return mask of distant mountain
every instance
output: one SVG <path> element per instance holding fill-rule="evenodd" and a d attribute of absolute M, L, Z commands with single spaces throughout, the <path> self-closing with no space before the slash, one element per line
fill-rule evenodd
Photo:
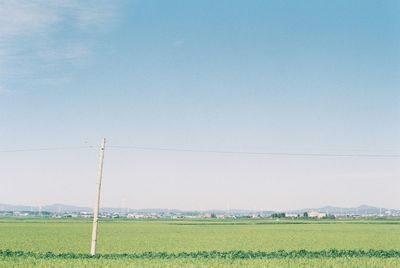
<path fill-rule="evenodd" d="M 37 209 L 35 210 L 33 206 L 18 205 L 0 204 L 0 211 L 37 211 Z"/>
<path fill-rule="evenodd" d="M 318 208 L 309 208 L 298 210 L 294 210 L 289 212 L 299 212 L 301 213 L 310 211 L 314 211 L 325 212 L 329 214 L 351 214 L 355 215 L 380 214 L 387 212 L 385 211 L 400 212 L 400 210 L 376 207 L 364 204 L 357 207 L 350 208 L 340 207 L 326 206 Z"/>
<path fill-rule="evenodd" d="M 18 205 L 0 204 L 0 211 L 34 211 L 32 212 L 45 211 L 54 213 L 61 212 L 61 213 L 68 212 L 77 212 L 88 211 L 92 211 L 92 209 L 87 207 L 83 207 L 75 206 L 60 204 L 55 204 L 43 206 L 34 206 Z"/>
<path fill-rule="evenodd" d="M 82 207 L 69 205 L 59 204 L 54 204 L 50 205 L 47 205 L 42 208 L 43 211 L 54 212 L 52 213 L 69 212 L 82 212 L 84 211 L 89 212 L 93 210 L 92 208 L 86 207 Z"/>
<path fill-rule="evenodd" d="M 56 204 L 46 205 L 41 207 L 37 206 L 16 205 L 4 204 L 0 204 L 0 211 L 34 211 L 32 212 L 45 211 L 55 213 L 67 213 L 88 212 L 92 212 L 94 208 L 77 206 L 62 204 Z M 105 213 L 121 213 L 132 212 L 149 214 L 154 213 L 179 213 L 182 211 L 175 209 L 142 209 L 119 208 L 107 207 L 100 208 L 100 212 Z"/>

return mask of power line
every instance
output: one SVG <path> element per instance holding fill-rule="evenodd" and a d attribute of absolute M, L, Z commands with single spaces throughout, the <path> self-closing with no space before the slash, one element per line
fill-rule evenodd
<path fill-rule="evenodd" d="M 16 149 L 4 150 L 0 150 L 0 153 L 6 153 L 23 152 L 29 152 L 48 151 L 56 151 L 67 150 L 84 149 L 95 148 L 92 146 L 72 146 L 70 147 L 52 147 L 36 148 L 32 148 Z"/>
<path fill-rule="evenodd" d="M 246 151 L 238 151 L 216 150 L 187 149 L 179 148 L 154 147 L 136 146 L 128 146 L 110 145 L 109 148 L 114 149 L 131 149 L 136 150 L 159 151 L 177 152 L 200 153 L 227 154 L 255 155 L 276 156 L 287 156 L 310 157 L 351 157 L 374 158 L 400 158 L 400 154 L 358 154 L 354 153 L 348 154 L 321 153 L 299 153 L 277 152 L 268 152 Z M 32 148 L 16 149 L 4 150 L 0 150 L 0 153 L 29 152 L 52 151 L 70 150 L 85 149 L 91 149 L 95 146 L 71 146 L 69 147 L 52 147 Z"/>
<path fill-rule="evenodd" d="M 214 150 L 204 150 L 192 149 L 172 148 L 154 147 L 132 146 L 114 146 L 110 145 L 109 148 L 120 149 L 148 150 L 155 151 L 185 152 L 196 153 L 204 153 L 227 154 L 233 154 L 254 155 L 287 156 L 312 157 L 353 157 L 376 158 L 400 158 L 400 154 L 341 154 L 319 153 L 298 153 L 276 152 L 266 152 L 244 151 L 236 151 Z"/>

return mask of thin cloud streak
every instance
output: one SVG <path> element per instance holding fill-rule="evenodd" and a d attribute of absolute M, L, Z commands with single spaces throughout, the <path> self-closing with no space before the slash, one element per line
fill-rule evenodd
<path fill-rule="evenodd" d="M 43 78 L 43 72 L 33 70 L 49 68 L 45 66 L 62 66 L 66 65 L 73 68 L 85 66 L 92 53 L 89 34 L 101 33 L 111 29 L 117 15 L 117 2 L 97 1 L 82 1 L 70 0 L 48 1 L 39 0 L 33 1 L 10 1 L 0 0 L 0 75 L 1 73 L 0 84 L 2 91 L 7 91 L 8 84 L 20 76 L 29 77 L 36 81 L 42 79 L 46 80 L 55 78 L 48 74 Z M 61 29 L 67 29 L 72 34 L 61 38 L 56 36 Z M 70 80 L 67 76 L 61 80 Z"/>

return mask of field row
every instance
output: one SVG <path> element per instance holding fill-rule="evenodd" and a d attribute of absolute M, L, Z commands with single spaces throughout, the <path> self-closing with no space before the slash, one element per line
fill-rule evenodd
<path fill-rule="evenodd" d="M 198 268 L 207 268 L 211 267 L 226 268 L 239 268 L 243 267 L 262 268 L 278 268 L 276 267 L 289 268 L 293 267 L 300 268 L 318 268 L 322 267 L 339 268 L 387 268 L 400 267 L 400 258 L 376 258 L 372 257 L 350 258 L 303 258 L 259 259 L 211 259 L 197 258 L 175 259 L 95 259 L 91 258 L 83 259 L 38 259 L 30 257 L 4 257 L 0 256 L 0 268 L 19 267 L 23 268 L 30 267 L 63 267 L 67 268 L 74 267 L 125 267 L 140 268 L 144 267 L 151 268 L 179 268 L 183 267 Z"/>
<path fill-rule="evenodd" d="M 0 250 L 0 257 L 27 257 L 41 259 L 171 259 L 200 258 L 208 259 L 209 258 L 234 259 L 261 259 L 284 258 L 358 258 L 362 257 L 381 258 L 400 258 L 400 251 L 396 250 L 376 250 L 372 249 L 368 250 L 343 250 L 331 249 L 329 250 L 312 251 L 306 250 L 294 250 L 290 251 L 282 250 L 269 252 L 257 251 L 243 251 L 239 250 L 235 251 L 211 251 L 189 252 L 179 252 L 175 253 L 163 252 L 122 253 L 106 254 L 98 254 L 92 257 L 90 254 L 76 253 L 57 253 L 51 252 L 39 253 L 27 251 Z"/>

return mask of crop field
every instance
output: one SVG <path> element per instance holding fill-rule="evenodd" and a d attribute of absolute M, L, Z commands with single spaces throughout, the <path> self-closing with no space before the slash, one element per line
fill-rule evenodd
<path fill-rule="evenodd" d="M 91 224 L 90 220 L 22 219 L 0 219 L 0 267 L 7 267 L 140 267 L 400 267 L 400 221 L 393 220 L 337 221 L 306 221 L 238 220 L 233 221 L 223 220 L 163 221 L 159 220 L 111 220 L 101 221 L 99 225 L 98 248 L 98 255 L 92 258 L 89 254 L 91 234 Z"/>

